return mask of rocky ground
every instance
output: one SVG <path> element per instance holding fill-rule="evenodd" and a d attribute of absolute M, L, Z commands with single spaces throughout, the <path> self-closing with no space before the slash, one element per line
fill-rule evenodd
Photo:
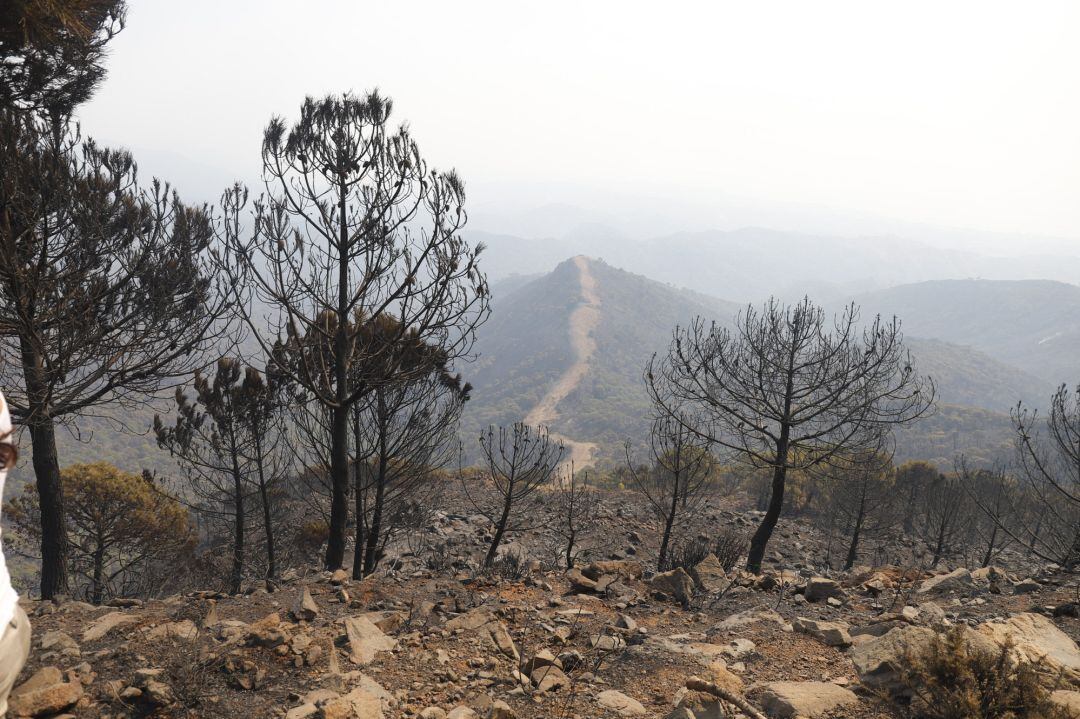
<path fill-rule="evenodd" d="M 146 602 L 120 601 L 99 608 L 79 602 L 25 602 L 34 627 L 32 656 L 10 710 L 16 716 L 136 717 L 363 717 L 652 717 L 686 719 L 747 716 L 904 717 L 896 671 L 909 653 L 947 626 L 968 625 L 973 642 L 1012 642 L 1017 661 L 1038 662 L 1063 704 L 1079 702 L 1080 652 L 1076 578 L 1034 566 L 929 572 L 890 565 L 825 576 L 802 557 L 820 542 L 809 528 L 788 522 L 772 566 L 759 576 L 723 568 L 713 556 L 690 568 L 656 575 L 649 571 L 651 533 L 634 504 L 616 497 L 605 500 L 604 520 L 587 543 L 590 554 L 571 572 L 547 568 L 538 561 L 505 562 L 498 575 L 470 569 L 489 529 L 465 514 L 439 514 L 424 541 L 404 540 L 385 563 L 388 571 L 354 582 L 343 573 L 289 571 L 273 593 L 260 588 L 238 598 L 199 591 Z M 735 509 L 715 507 L 703 526 L 747 526 L 754 518 Z M 509 550 L 541 554 L 544 535 L 516 538 Z"/>

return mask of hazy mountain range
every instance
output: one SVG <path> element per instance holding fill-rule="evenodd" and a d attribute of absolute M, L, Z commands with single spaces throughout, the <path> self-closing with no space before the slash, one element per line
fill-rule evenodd
<path fill-rule="evenodd" d="M 487 245 L 483 263 L 490 277 L 497 280 L 514 274 L 529 275 L 549 271 L 564 258 L 579 254 L 602 259 L 630 271 L 648 275 L 652 279 L 741 303 L 761 300 L 771 295 L 790 299 L 807 294 L 822 302 L 918 282 L 949 279 L 1048 280 L 1080 283 L 1080 257 L 1066 254 L 1029 254 L 1020 249 L 1011 254 L 987 254 L 964 249 L 951 249 L 918 241 L 886 236 L 849 237 L 803 234 L 749 227 L 730 231 L 683 232 L 646 239 L 633 239 L 605 226 L 581 225 L 563 235 L 535 239 L 477 231 L 466 232 L 467 238 Z"/>

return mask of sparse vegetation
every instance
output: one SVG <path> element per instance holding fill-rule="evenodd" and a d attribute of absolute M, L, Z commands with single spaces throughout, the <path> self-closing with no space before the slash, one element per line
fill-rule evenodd
<path fill-rule="evenodd" d="M 1070 714 L 1050 700 L 1050 693 L 1041 685 L 1037 668 L 1027 663 L 1016 664 L 1008 644 L 996 650 L 975 647 L 968 640 L 966 627 L 956 627 L 939 636 L 934 637 L 924 652 L 908 655 L 902 678 L 912 695 L 910 714 L 921 719 L 1069 719 Z"/>

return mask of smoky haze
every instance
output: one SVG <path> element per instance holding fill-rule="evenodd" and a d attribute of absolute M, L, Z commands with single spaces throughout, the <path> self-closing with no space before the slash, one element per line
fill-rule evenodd
<path fill-rule="evenodd" d="M 191 199 L 213 200 L 233 178 L 257 184 L 261 130 L 273 114 L 293 118 L 304 95 L 377 88 L 394 99 L 397 119 L 408 122 L 431 164 L 457 168 L 468 184 L 472 229 L 502 237 L 556 238 L 559 252 L 520 252 L 536 261 L 492 265 L 495 274 L 545 271 L 570 254 L 626 255 L 631 269 L 645 252 L 637 246 L 678 234 L 670 246 L 691 259 L 727 247 L 717 234 L 754 226 L 836 241 L 855 241 L 874 255 L 917 251 L 919 262 L 862 279 L 803 264 L 801 271 L 852 291 L 935 277 L 976 276 L 1080 281 L 1073 257 L 1080 254 L 1080 96 L 1070 90 L 1080 63 L 1080 7 L 1074 3 L 916 2 L 893 8 L 859 2 L 789 3 L 549 3 L 539 6 L 498 3 L 350 3 L 220 2 L 197 0 L 188 3 L 132 2 L 128 27 L 112 44 L 108 81 L 80 114 L 86 133 L 133 148 L 144 173 L 170 178 Z M 749 293 L 690 278 L 680 283 L 737 300 Z M 973 257 L 1037 257 L 1016 266 Z M 793 239 L 785 246 L 813 247 L 817 239 Z"/>

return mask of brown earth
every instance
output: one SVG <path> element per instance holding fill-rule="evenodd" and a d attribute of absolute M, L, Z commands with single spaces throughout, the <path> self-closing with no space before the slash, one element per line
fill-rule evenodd
<path fill-rule="evenodd" d="M 596 564 L 601 590 L 586 576 L 562 571 L 543 559 L 543 533 L 512 537 L 509 545 L 527 558 L 484 575 L 473 570 L 491 529 L 476 517 L 444 512 L 428 530 L 431 539 L 452 545 L 450 555 L 437 555 L 427 543 L 394 550 L 379 573 L 360 582 L 316 571 L 288 573 L 273 593 L 259 587 L 240 597 L 198 591 L 118 607 L 96 607 L 79 602 L 24 602 L 34 627 L 33 652 L 22 680 L 49 666 L 59 669 L 65 682 L 55 696 L 72 698 L 71 683 L 83 688 L 76 706 L 56 708 L 79 717 L 378 717 L 438 716 L 468 706 L 478 717 L 618 717 L 598 703 L 599 693 L 614 689 L 641 703 L 646 717 L 668 717 L 690 676 L 733 683 L 752 702 L 760 702 L 768 682 L 827 682 L 855 691 L 857 702 L 821 716 L 900 719 L 903 710 L 861 685 L 848 650 L 791 629 L 798 617 L 862 626 L 908 605 L 917 617 L 943 616 L 951 624 L 974 624 L 1020 612 L 1044 613 L 1077 599 L 1074 579 L 1017 561 L 994 588 L 982 583 L 939 594 L 918 595 L 915 587 L 929 573 L 910 567 L 863 568 L 836 574 L 845 600 L 808 602 L 801 592 L 809 577 L 822 572 L 799 557 L 821 553 L 820 539 L 805 523 L 787 518 L 778 531 L 772 566 L 761 578 L 731 570 L 722 589 L 699 587 L 684 606 L 649 585 L 655 542 L 647 511 L 631 493 L 606 494 L 583 561 L 614 559 L 614 565 Z M 522 685 L 514 676 L 520 666 L 541 662 L 545 650 L 563 663 L 565 684 L 543 692 L 536 673 Z M 749 530 L 756 515 L 726 504 L 707 509 L 701 517 L 701 528 Z M 760 620 L 729 629 L 722 622 L 747 610 L 776 611 L 780 621 Z M 352 662 L 363 632 L 371 632 L 372 660 L 363 666 Z M 1052 621 L 1075 641 L 1080 635 L 1080 618 L 1060 615 Z M 1031 574 L 1041 580 L 1035 590 L 1024 594 L 1012 587 Z M 871 591 L 864 582 L 876 576 L 883 588 Z"/>
<path fill-rule="evenodd" d="M 601 303 L 596 290 L 596 281 L 592 274 L 587 257 L 579 256 L 573 259 L 578 270 L 582 301 L 572 312 L 569 319 L 569 331 L 571 347 L 574 357 L 573 363 L 529 412 L 524 420 L 526 424 L 549 426 L 559 419 L 558 405 L 577 388 L 589 370 L 589 362 L 597 348 L 592 333 L 599 324 Z M 563 463 L 563 470 L 572 464 L 577 470 L 591 466 L 593 453 L 596 447 L 594 443 L 577 441 L 567 436 L 551 432 L 551 436 L 566 446 L 567 454 Z"/>

